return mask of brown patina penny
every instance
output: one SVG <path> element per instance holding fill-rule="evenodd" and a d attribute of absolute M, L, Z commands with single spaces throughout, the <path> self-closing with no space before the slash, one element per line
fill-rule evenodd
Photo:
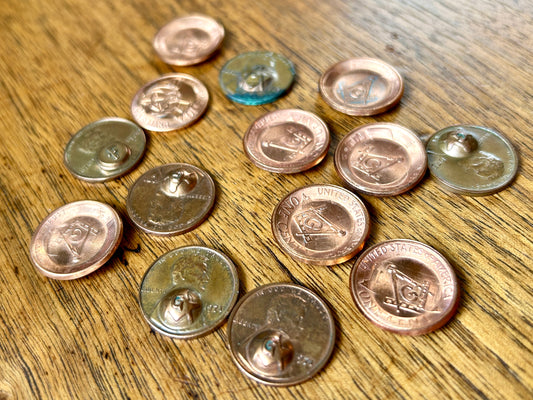
<path fill-rule="evenodd" d="M 128 215 L 135 225 L 149 233 L 160 235 L 168 235 L 185 233 L 200 225 L 207 217 L 214 204 L 215 196 L 215 185 L 208 173 L 193 165 L 181 163 L 163 165 L 152 169 L 143 174 L 133 185 L 129 192 L 126 203 Z"/>
<path fill-rule="evenodd" d="M 259 287 L 243 296 L 234 309 L 228 320 L 228 337 L 232 358 L 239 369 L 247 376 L 263 384 L 278 386 L 285 386 L 298 384 L 311 378 L 319 372 L 329 359 L 334 347 L 335 339 L 335 326 L 332 313 L 324 301 L 312 291 L 302 286 L 286 283 L 275 283 Z"/>
<path fill-rule="evenodd" d="M 332 108 L 345 114 L 359 116 L 367 116 L 381 113 L 395 106 L 401 99 L 404 89 L 403 79 L 396 69 L 390 65 L 380 60 L 369 58 L 353 58 L 334 64 L 321 77 L 319 83 L 319 89 L 323 98 Z"/>
<path fill-rule="evenodd" d="M 326 125 L 319 117 L 312 113 L 297 109 L 284 109 L 270 112 L 257 119 L 250 127 L 244 136 L 244 149 L 247 155 L 255 165 L 268 171 L 279 173 L 297 173 L 308 169 L 320 163 L 328 151 L 330 140 L 329 130 Z"/>
<path fill-rule="evenodd" d="M 80 278 L 94 271 L 107 262 L 118 247 L 122 236 L 123 229 L 122 220 L 114 209 L 108 205 L 97 201 L 85 200 L 67 204 L 55 210 L 44 219 L 33 234 L 30 246 L 30 254 L 32 262 L 38 271 L 49 278 L 64 280 Z"/>
<path fill-rule="evenodd" d="M 350 132 L 339 144 L 335 152 L 335 168 L 342 179 L 352 188 L 359 192 L 376 196 L 393 196 L 406 192 L 415 186 L 423 177 L 427 168 L 427 157 L 424 145 L 415 133 L 399 125 L 388 123 L 376 123 L 361 126 Z"/>
<path fill-rule="evenodd" d="M 294 191 L 281 200 L 274 210 L 271 223 L 274 237 L 282 249 L 293 258 L 306 263 L 318 265 L 334 265 L 348 260 L 361 250 L 369 234 L 370 226 L 369 214 L 363 202 L 353 193 L 343 188 L 333 185 L 322 184 L 302 187 Z"/>
<path fill-rule="evenodd" d="M 159 132 L 173 131 L 191 125 L 201 117 L 207 108 L 209 97 L 207 89 L 202 82 L 190 75 L 181 73 L 170 73 L 162 76 L 146 84 L 138 90 L 132 101 L 131 110 L 134 119 L 139 125 L 148 130 Z"/>
<path fill-rule="evenodd" d="M 367 249 L 357 260 L 351 272 L 350 283 L 352 295 L 357 306 L 370 321 L 383 329 L 406 335 L 421 335 L 442 327 L 454 314 L 458 305 L 459 289 L 455 274 L 450 264 L 441 254 L 431 247 L 413 240 L 399 239 L 384 242 Z"/>
<path fill-rule="evenodd" d="M 173 20 L 161 28 L 155 36 L 153 42 L 154 49 L 162 60 L 169 64 L 179 66 L 187 66 L 196 64 L 206 60 L 221 46 L 224 36 L 224 29 L 222 25 L 214 19 L 208 16 L 199 14 L 194 14 L 182 17 Z"/>

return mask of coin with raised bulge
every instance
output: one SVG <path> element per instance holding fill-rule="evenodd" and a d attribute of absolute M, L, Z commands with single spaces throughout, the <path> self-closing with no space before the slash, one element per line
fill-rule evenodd
<path fill-rule="evenodd" d="M 144 131 L 136 124 L 123 118 L 105 118 L 86 125 L 72 137 L 65 148 L 64 157 L 64 162 L 69 171 L 78 178 L 90 182 L 103 182 L 123 175 L 130 171 L 141 159 L 145 149 L 146 141 Z"/>
<path fill-rule="evenodd" d="M 358 259 L 352 269 L 350 280 L 351 293 L 357 306 L 370 321 L 383 329 L 406 335 L 421 335 L 442 327 L 454 314 L 458 306 L 459 290 L 456 276 L 450 264 L 441 254 L 431 247 L 413 240 L 399 239 L 384 242 L 367 249 Z"/>
<path fill-rule="evenodd" d="M 507 187 L 515 178 L 518 168 L 518 157 L 510 141 L 502 134 L 496 130 L 484 127 L 467 125 L 446 127 L 432 135 L 426 146 L 430 172 L 438 179 L 438 181 L 451 191 L 460 194 L 478 196 L 493 194 Z"/>
<path fill-rule="evenodd" d="M 312 291 L 302 286 L 286 283 L 274 283 L 257 288 L 241 298 L 230 315 L 228 322 L 228 337 L 232 358 L 239 369 L 247 376 L 261 383 L 276 386 L 286 386 L 298 384 L 311 378 L 321 370 L 329 359 L 334 347 L 335 337 L 335 327 L 333 315 L 324 301 Z"/>
<path fill-rule="evenodd" d="M 224 36 L 224 29 L 222 25 L 214 19 L 208 16 L 199 14 L 192 14 L 175 19 L 163 26 L 154 37 L 153 44 L 155 50 L 161 59 L 168 64 L 180 66 L 187 66 L 197 64 L 207 59 L 221 46 Z"/>
<path fill-rule="evenodd" d="M 206 87 L 202 82 L 190 75 L 182 73 L 171 73 L 163 75 L 140 88 L 132 100 L 131 109 L 133 117 L 138 124 L 144 128 L 152 131 L 161 132 L 171 131 L 189 126 L 198 120 L 206 110 L 209 99 L 209 94 Z"/>
<path fill-rule="evenodd" d="M 367 116 L 381 113 L 395 106 L 401 99 L 404 89 L 403 79 L 396 69 L 390 65 L 380 60 L 369 58 L 353 58 L 336 63 L 323 73 L 319 81 L 319 89 L 323 98 L 332 108 L 345 114 L 359 116 Z"/>
<path fill-rule="evenodd" d="M 315 265 L 334 265 L 348 260 L 361 250 L 369 234 L 370 228 L 370 220 L 368 212 L 362 201 L 353 193 L 346 189 L 333 185 L 322 184 L 302 187 L 290 193 L 278 203 L 273 212 L 271 223 L 274 236 L 283 251 L 296 260 Z"/>
<path fill-rule="evenodd" d="M 139 301 L 142 312 L 149 325 L 155 330 L 165 335 L 180 339 L 188 339 L 198 337 L 209 333 L 222 324 L 237 300 L 239 283 L 238 274 L 232 261 L 225 255 L 217 250 L 200 246 L 188 246 L 172 250 L 157 259 L 144 275 L 140 286 Z"/>
<path fill-rule="evenodd" d="M 375 123 L 361 126 L 355 129 L 342 139 L 335 151 L 335 167 L 342 180 L 356 191 L 375 196 L 393 196 L 406 192 L 415 186 L 423 177 L 427 168 L 427 158 L 425 149 L 422 142 L 415 133 L 404 127 L 390 123 Z"/>
<path fill-rule="evenodd" d="M 108 205 L 97 201 L 85 200 L 69 203 L 53 211 L 42 221 L 33 234 L 30 245 L 30 254 L 33 264 L 40 273 L 50 278 L 62 280 L 68 280 L 82 277 L 96 270 L 108 261 L 119 246 L 123 230 L 122 220 L 114 209 Z"/>
<path fill-rule="evenodd" d="M 268 171 L 280 173 L 295 173 L 303 171 L 317 165 L 325 156 L 328 150 L 330 141 L 329 131 L 325 123 L 315 114 L 297 109 L 284 109 L 270 112 L 257 119 L 248 129 L 243 140 L 245 152 L 253 163 L 257 166 Z"/>
<path fill-rule="evenodd" d="M 175 163 L 156 167 L 143 174 L 133 185 L 129 191 L 126 203 L 127 212 L 133 223 L 146 232 L 159 235 L 168 235 L 185 233 L 200 225 L 207 217 L 214 204 L 215 196 L 215 185 L 208 173 L 197 167 L 186 163 Z"/>

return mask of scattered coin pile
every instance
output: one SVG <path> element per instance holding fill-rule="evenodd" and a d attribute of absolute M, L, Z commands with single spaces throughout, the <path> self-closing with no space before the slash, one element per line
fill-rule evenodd
<path fill-rule="evenodd" d="M 256 288 L 238 300 L 238 274 L 232 261 L 222 253 L 205 247 L 187 246 L 165 253 L 148 269 L 140 285 L 139 302 L 144 317 L 154 330 L 174 338 L 187 339 L 205 335 L 220 326 L 229 314 L 228 338 L 233 361 L 246 376 L 269 385 L 293 385 L 313 377 L 325 364 L 333 351 L 335 335 L 333 316 L 324 301 L 307 288 L 287 283 L 275 283 Z M 334 156 L 335 170 L 351 190 L 373 196 L 396 196 L 418 185 L 428 167 L 445 187 L 460 194 L 487 195 L 502 189 L 514 179 L 519 161 L 510 142 L 501 134 L 488 128 L 473 126 L 450 126 L 434 134 L 425 147 L 417 135 L 405 127 L 389 123 L 374 123 L 355 128 L 340 141 Z M 451 265 L 437 250 L 413 240 L 397 239 L 375 245 L 363 252 L 354 265 L 349 282 L 355 304 L 369 320 L 385 330 L 410 335 L 424 334 L 445 325 L 458 306 L 458 283 Z M 298 262 L 331 266 L 348 260 L 362 250 L 370 231 L 370 216 L 364 204 L 354 192 L 335 185 L 319 184 L 299 188 L 282 198 L 272 213 L 272 232 L 281 249 Z M 94 201 L 79 201 L 54 210 L 36 229 L 30 247 L 31 258 L 39 272 L 53 279 L 77 279 L 97 269 L 111 257 L 122 237 L 122 221 L 110 206 Z M 165 164 L 145 172 L 130 188 L 126 206 L 129 218 L 139 228 L 153 235 L 181 234 L 197 227 L 209 214 L 215 199 L 215 184 L 208 173 L 190 164 Z M 252 122 L 244 136 L 244 150 L 252 163 L 272 173 L 299 174 L 323 161 L 330 143 L 329 129 L 319 116 L 297 108 L 272 111 Z M 106 118 L 87 125 L 72 137 L 65 150 L 64 164 L 75 177 L 91 182 L 102 182 L 128 173 L 143 156 L 146 140 L 143 130 L 133 122 L 117 118 Z M 399 103 L 404 89 L 402 77 L 393 67 L 377 59 L 357 58 L 337 63 L 324 72 L 319 81 L 320 94 L 333 109 L 349 115 L 365 116 L 384 112 Z M 189 74 L 169 73 L 146 84 L 135 94 L 131 107 L 132 116 L 143 129 L 158 132 L 180 129 L 196 122 L 206 110 L 209 94 L 203 83 Z M 219 74 L 221 89 L 230 100 L 247 105 L 271 103 L 290 90 L 295 74 L 294 64 L 278 53 L 259 51 L 240 54 L 225 64 Z M 208 16 L 196 14 L 172 20 L 157 33 L 153 43 L 157 54 L 167 63 L 179 66 L 192 65 L 206 60 L 222 45 L 224 26 Z"/>

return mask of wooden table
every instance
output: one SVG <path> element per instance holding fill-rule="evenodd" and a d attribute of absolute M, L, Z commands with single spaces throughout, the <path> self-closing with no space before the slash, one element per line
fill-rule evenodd
<path fill-rule="evenodd" d="M 192 1 L 98 0 L 87 2 L 72 0 L 5 0 L 0 9 L 2 37 L 0 41 L 1 228 L 0 321 L 0 399 L 143 398 L 219 399 L 282 398 L 352 399 L 357 398 L 531 398 L 533 392 L 531 251 L 533 144 L 531 136 L 533 38 L 531 2 L 523 1 L 370 1 Z M 443 329 L 418 337 L 404 337 L 375 328 L 354 306 L 347 283 L 354 260 L 331 267 L 309 266 L 289 258 L 274 241 L 270 226 L 271 213 L 280 199 L 293 189 L 312 183 L 343 184 L 334 169 L 333 155 L 338 142 L 353 128 L 370 122 L 392 122 L 408 127 L 424 138 L 438 130 L 454 124 L 472 124 L 493 127 L 508 136 L 521 156 L 517 180 L 502 192 L 486 197 L 457 196 L 442 188 L 428 172 L 418 187 L 401 196 L 381 198 L 363 195 L 373 223 L 366 247 L 393 238 L 414 239 L 432 246 L 448 258 L 459 278 L 463 297 L 456 315 Z M 174 340 L 153 332 L 141 315 L 137 300 L 140 281 L 147 268 L 162 254 L 179 246 L 199 244 L 221 250 L 234 261 L 240 273 L 241 295 L 261 285 L 273 282 L 295 282 L 314 290 L 333 308 L 337 329 L 336 345 L 329 364 L 310 381 L 288 388 L 268 387 L 244 377 L 231 360 L 225 324 L 209 336 L 187 341 Z M 63 151 L 71 136 L 86 124 L 111 115 L 130 119 L 130 100 L 141 85 L 172 70 L 192 74 L 205 82 L 211 97 L 205 117 L 186 129 L 167 133 L 147 132 L 149 146 L 140 165 L 124 177 L 102 184 L 91 184 L 72 177 L 63 164 Z M 40 220 L 60 206 L 84 198 L 109 203 L 120 213 L 126 227 L 118 253 L 103 267 L 85 278 L 59 282 L 39 275 L 29 259 L 29 242 Z M 158 237 L 143 233 L 128 220 L 124 201 L 133 182 L 150 168 L 170 162 L 188 162 L 207 170 L 216 181 L 217 202 L 209 218 L 198 228 L 182 236 Z M 325 161 L 307 172 L 291 175 L 272 174 L 252 165 L 242 150 L 242 137 L 252 121 L 270 110 L 296 107 L 319 114 L 331 129 L 332 143 Z M 317 88 L 320 74 L 334 63 L 357 55 L 379 58 L 395 66 L 405 79 L 405 93 L 398 107 L 375 117 L 351 117 L 333 110 L 322 99 Z M 218 74 L 225 62 L 239 53 L 263 48 L 284 54 L 296 64 L 297 78 L 289 93 L 274 103 L 261 106 L 242 106 L 227 99 L 219 89 Z M 227 31 L 222 48 L 214 57 L 196 67 L 176 68 L 166 65 L 154 54 L 152 39 L 158 28 L 173 18 L 197 11 L 220 19 Z"/>

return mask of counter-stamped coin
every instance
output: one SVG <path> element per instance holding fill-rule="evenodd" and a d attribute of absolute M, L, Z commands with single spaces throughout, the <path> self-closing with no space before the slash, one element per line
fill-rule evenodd
<path fill-rule="evenodd" d="M 182 73 L 171 73 L 163 75 L 140 88 L 132 100 L 131 111 L 136 122 L 145 129 L 158 132 L 164 132 L 179 129 L 191 125 L 201 117 L 207 108 L 209 97 L 207 89 L 202 82 L 190 75 Z"/>
<path fill-rule="evenodd" d="M 163 165 L 152 169 L 143 174 L 132 186 L 128 195 L 126 204 L 129 217 L 138 227 L 149 233 L 163 235 L 181 234 L 190 231 L 202 223 L 208 215 L 214 204 L 215 196 L 215 185 L 208 173 L 193 165 L 181 163 Z"/>
<path fill-rule="evenodd" d="M 187 66 L 197 64 L 207 59 L 221 46 L 224 36 L 224 29 L 222 25 L 214 19 L 208 16 L 199 14 L 191 14 L 173 20 L 161 28 L 154 37 L 153 44 L 155 50 L 161 59 L 168 64 L 179 66 Z"/>
<path fill-rule="evenodd" d="M 353 58 L 335 64 L 323 73 L 319 81 L 319 87 L 322 97 L 332 108 L 345 114 L 359 116 L 368 116 L 381 113 L 395 106 L 401 99 L 404 89 L 403 79 L 396 69 L 390 65 L 380 60 L 369 58 Z"/>
<path fill-rule="evenodd" d="M 108 205 L 97 201 L 85 200 L 69 203 L 55 210 L 46 217 L 37 228 L 33 234 L 30 246 L 30 254 L 32 262 L 38 271 L 49 278 L 64 280 L 80 278 L 94 271 L 107 262 L 119 246 L 123 230 L 122 220 L 114 209 Z"/>
<path fill-rule="evenodd" d="M 342 179 L 352 188 L 359 192 L 377 196 L 393 196 L 406 192 L 415 186 L 423 177 L 427 168 L 427 158 L 425 149 L 422 142 L 415 133 L 399 125 L 388 123 L 375 123 L 358 127 L 342 139 L 335 152 L 335 168 Z"/>
<path fill-rule="evenodd" d="M 239 283 L 238 274 L 232 261 L 224 254 L 213 249 L 199 246 L 189 246 L 175 249 L 161 256 L 147 271 L 140 286 L 139 301 L 142 312 L 149 325 L 155 330 L 165 335 L 180 339 L 188 339 L 198 337 L 209 333 L 222 324 L 237 300 Z"/>
<path fill-rule="evenodd" d="M 464 195 L 479 196 L 493 194 L 503 189 L 511 183 L 516 176 L 519 162 L 517 154 L 509 140 L 502 134 L 492 129 L 478 126 L 463 125 L 447 127 L 435 133 L 429 140 L 426 146 L 429 168 L 431 172 L 441 184 L 453 192 Z"/>
<path fill-rule="evenodd" d="M 311 264 L 322 265 L 334 265 L 348 260 L 361 250 L 369 234 L 370 228 L 370 220 L 368 212 L 362 201 L 353 193 L 343 188 L 333 185 L 322 184 L 306 186 L 298 189 L 289 194 L 279 202 L 273 212 L 271 223 L 274 236 L 283 251 L 296 260 Z"/>
<path fill-rule="evenodd" d="M 384 242 L 367 249 L 357 260 L 351 272 L 350 283 L 352 295 L 357 306 L 370 321 L 383 329 L 406 335 L 421 335 L 442 327 L 454 314 L 458 305 L 459 291 L 456 276 L 449 262 L 438 252 L 429 246 L 413 240 L 398 239 Z"/>
<path fill-rule="evenodd" d="M 333 315 L 323 300 L 310 290 L 301 286 L 285 283 L 277 283 L 259 287 L 243 296 L 235 307 L 228 321 L 228 336 L 232 357 L 238 368 L 247 376 L 261 383 L 276 386 L 285 386 L 298 384 L 313 377 L 327 362 L 334 348 L 335 330 Z"/>
<path fill-rule="evenodd" d="M 284 109 L 270 112 L 257 119 L 250 127 L 244 136 L 244 150 L 252 162 L 259 167 L 268 171 L 280 173 L 295 173 L 303 171 L 317 165 L 325 156 L 328 150 L 330 141 L 329 131 L 326 125 L 319 117 L 312 113 L 297 109 Z"/>
<path fill-rule="evenodd" d="M 90 182 L 102 182 L 116 178 L 129 172 L 140 160 L 145 150 L 146 140 L 144 132 L 139 126 L 132 122 L 121 118 L 105 118 L 86 125 L 72 137 L 65 148 L 64 157 L 65 165 L 73 175 L 80 179 Z"/>

